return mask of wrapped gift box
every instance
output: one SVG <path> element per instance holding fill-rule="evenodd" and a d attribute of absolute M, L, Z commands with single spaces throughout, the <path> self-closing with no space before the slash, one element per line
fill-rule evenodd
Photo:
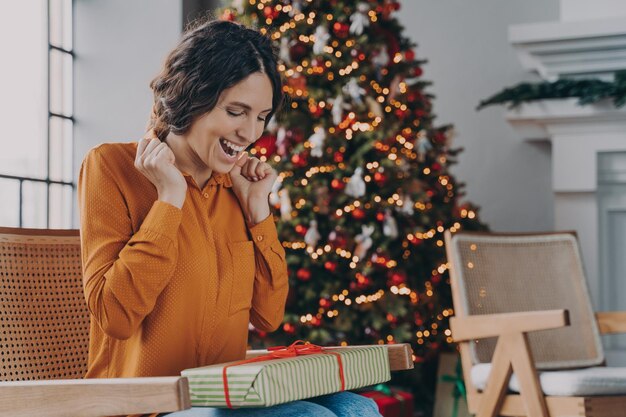
<path fill-rule="evenodd" d="M 460 359 L 458 353 L 441 353 L 439 363 L 435 401 L 435 407 L 433 417 L 471 417 L 467 407 L 463 378 L 460 365 Z"/>
<path fill-rule="evenodd" d="M 384 346 L 368 346 L 334 350 L 330 352 L 245 363 L 234 362 L 184 370 L 181 374 L 188 378 L 192 406 L 227 407 L 265 407 L 342 391 L 342 376 L 344 390 L 355 389 L 384 382 L 390 380 L 390 371 L 387 351 Z"/>
<path fill-rule="evenodd" d="M 384 390 L 377 390 L 361 392 L 360 394 L 369 398 L 371 398 L 376 402 L 383 417 L 413 417 L 413 396 L 411 393 L 395 389 L 386 389 Z"/>

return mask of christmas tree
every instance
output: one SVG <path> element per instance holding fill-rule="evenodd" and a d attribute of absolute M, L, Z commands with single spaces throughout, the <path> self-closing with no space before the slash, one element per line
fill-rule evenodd
<path fill-rule="evenodd" d="M 243 22 L 270 36 L 279 50 L 279 68 L 285 80 L 286 105 L 251 151 L 262 159 L 274 162 L 280 175 L 270 199 L 277 210 L 279 237 L 287 252 L 291 288 L 283 327 L 273 334 L 251 331 L 252 346 L 284 344 L 301 339 L 324 345 L 355 344 L 412 343 L 416 363 L 424 362 L 451 342 L 447 318 L 453 314 L 443 239 L 444 230 L 483 229 L 474 206 L 461 203 L 462 187 L 448 171 L 460 150 L 451 148 L 451 126 L 433 126 L 432 96 L 424 90 L 430 84 L 421 78 L 424 61 L 416 59 L 413 43 L 402 35 L 403 29 L 393 14 L 401 5 L 393 0 L 235 0 L 223 12 L 223 18 Z"/>

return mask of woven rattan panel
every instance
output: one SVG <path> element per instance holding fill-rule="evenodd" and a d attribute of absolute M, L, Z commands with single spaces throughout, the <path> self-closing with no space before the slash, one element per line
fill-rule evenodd
<path fill-rule="evenodd" d="M 471 315 L 558 309 L 569 309 L 571 326 L 563 328 L 529 333 L 529 340 L 538 368 L 545 369 L 599 365 L 604 361 L 600 338 L 590 300 L 575 235 L 567 234 L 553 234 L 530 236 L 456 235 L 453 240 L 456 251 L 455 265 L 460 284 L 465 313 Z M 485 339 L 472 345 L 474 363 L 490 362 L 495 346 L 495 339 Z"/>
<path fill-rule="evenodd" d="M 2 361 L 0 380 L 23 380 L 81 378 L 86 372 L 89 330 L 89 315 L 83 295 L 79 235 L 49 237 L 0 234 L 0 350 Z"/>

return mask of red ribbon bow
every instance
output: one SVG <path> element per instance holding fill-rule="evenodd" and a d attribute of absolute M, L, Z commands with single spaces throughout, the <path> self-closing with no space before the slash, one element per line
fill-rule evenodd
<path fill-rule="evenodd" d="M 345 391 L 345 381 L 342 361 L 341 357 L 338 353 L 326 350 L 320 346 L 299 340 L 286 347 L 282 346 L 270 347 L 266 350 L 270 353 L 249 359 L 240 361 L 224 366 L 222 371 L 225 399 L 228 408 L 233 409 L 230 399 L 227 376 L 227 369 L 233 366 L 276 359 L 288 358 L 305 355 L 318 354 L 330 354 L 336 356 L 339 367 L 339 375 L 341 386 L 341 391 Z"/>

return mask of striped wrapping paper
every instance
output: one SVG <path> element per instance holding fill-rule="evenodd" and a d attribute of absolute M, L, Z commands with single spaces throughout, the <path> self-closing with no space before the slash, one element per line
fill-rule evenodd
<path fill-rule="evenodd" d="M 314 354 L 309 355 L 251 363 L 228 367 L 227 374 L 230 399 L 233 407 L 265 407 L 337 392 L 341 390 L 338 360 L 334 354 Z M 382 346 L 369 346 L 332 351 L 341 354 L 346 390 L 359 388 L 387 381 L 391 378 L 386 348 Z M 227 408 L 221 371 L 228 363 L 184 370 L 180 374 L 188 378 L 192 406 L 206 406 L 220 408 Z"/>

